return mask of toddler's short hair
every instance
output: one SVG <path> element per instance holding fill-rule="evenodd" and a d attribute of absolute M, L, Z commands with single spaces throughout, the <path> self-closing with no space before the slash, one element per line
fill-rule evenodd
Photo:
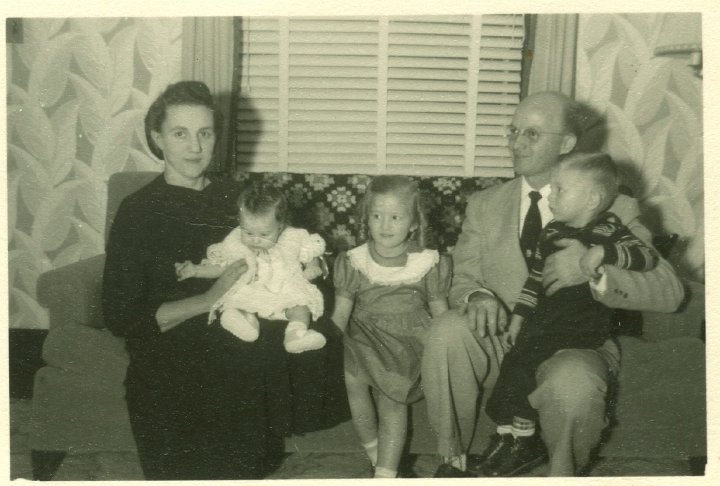
<path fill-rule="evenodd" d="M 274 212 L 276 220 L 283 225 L 287 225 L 289 218 L 289 210 L 287 200 L 280 189 L 265 182 L 248 184 L 241 192 L 237 200 L 237 205 L 240 217 L 245 212 L 254 215 L 259 215 Z"/>
<path fill-rule="evenodd" d="M 601 202 L 598 212 L 606 210 L 613 204 L 619 192 L 619 171 L 616 164 L 610 156 L 604 153 L 599 152 L 595 153 L 571 153 L 561 159 L 557 167 L 559 169 L 565 169 L 576 170 L 588 176 L 600 192 L 601 196 Z"/>

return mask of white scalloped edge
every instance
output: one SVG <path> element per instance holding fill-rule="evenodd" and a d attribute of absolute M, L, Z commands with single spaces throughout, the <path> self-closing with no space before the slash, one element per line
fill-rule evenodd
<path fill-rule="evenodd" d="M 366 276 L 371 283 L 386 286 L 417 283 L 439 262 L 439 254 L 437 250 L 424 249 L 420 252 L 410 252 L 405 267 L 385 267 L 376 263 L 372 258 L 367 243 L 346 252 L 353 267 Z"/>

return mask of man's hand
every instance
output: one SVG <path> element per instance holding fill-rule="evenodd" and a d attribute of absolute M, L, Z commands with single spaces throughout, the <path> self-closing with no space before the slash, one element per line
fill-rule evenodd
<path fill-rule="evenodd" d="M 604 248 L 601 244 L 590 248 L 581 259 L 579 263 L 582 272 L 591 279 L 599 277 L 598 269 L 602 264 L 604 257 Z"/>
<path fill-rule="evenodd" d="M 482 337 L 488 335 L 496 335 L 499 330 L 505 330 L 507 323 L 507 314 L 501 302 L 493 295 L 483 292 L 476 292 L 470 295 L 467 305 L 460 308 L 460 315 L 467 313 L 467 321 L 469 326 L 472 331 L 478 331 Z"/>
<path fill-rule="evenodd" d="M 555 244 L 562 249 L 549 256 L 546 260 L 543 271 L 543 285 L 545 289 L 545 294 L 549 296 L 561 289 L 567 287 L 580 284 L 591 280 L 582 271 L 580 267 L 580 261 L 589 249 L 577 240 L 573 239 L 564 238 L 557 241 Z"/>

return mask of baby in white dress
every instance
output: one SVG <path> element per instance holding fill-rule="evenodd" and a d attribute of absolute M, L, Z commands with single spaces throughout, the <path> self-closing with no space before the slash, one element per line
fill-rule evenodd
<path fill-rule="evenodd" d="M 310 322 L 323 314 L 323 295 L 310 281 L 323 273 L 319 258 L 325 250 L 325 242 L 318 234 L 309 234 L 306 230 L 287 226 L 287 203 L 281 191 L 268 185 L 256 184 L 242 192 L 238 199 L 239 227 L 231 231 L 223 241 L 208 247 L 207 256 L 199 265 L 188 261 L 175 264 L 178 280 L 194 277 L 216 278 L 233 262 L 244 258 L 249 268 L 222 298 L 214 304 L 210 313 L 210 321 L 214 320 L 216 312 L 221 313 L 220 320 L 222 326 L 243 341 L 253 342 L 259 337 L 259 324 L 257 316 L 271 320 L 288 320 L 283 345 L 288 352 L 295 353 L 322 348 L 327 341 L 322 334 L 309 328 Z"/>

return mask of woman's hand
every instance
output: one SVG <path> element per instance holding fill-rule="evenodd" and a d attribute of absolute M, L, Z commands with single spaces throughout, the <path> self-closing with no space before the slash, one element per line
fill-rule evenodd
<path fill-rule="evenodd" d="M 186 320 L 209 311 L 217 300 L 221 298 L 248 268 L 244 260 L 238 260 L 229 266 L 215 282 L 209 290 L 202 294 L 200 294 L 177 301 L 163 303 L 158 309 L 155 316 L 161 332 L 169 331 Z"/>
<path fill-rule="evenodd" d="M 208 309 L 227 292 L 238 279 L 248 270 L 248 266 L 244 260 L 238 260 L 228 266 L 208 291 L 205 292 L 204 296 L 208 304 Z"/>

